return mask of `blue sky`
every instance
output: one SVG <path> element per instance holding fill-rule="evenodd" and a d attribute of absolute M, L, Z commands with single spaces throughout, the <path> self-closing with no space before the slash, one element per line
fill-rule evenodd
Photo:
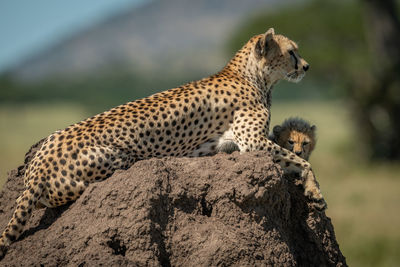
<path fill-rule="evenodd" d="M 92 25 L 93 25 L 107 17 L 119 12 L 124 9 L 147 2 L 149 0 L 33 0 L 0 0 L 0 72 L 1 72 L 39 51 L 63 38 Z"/>

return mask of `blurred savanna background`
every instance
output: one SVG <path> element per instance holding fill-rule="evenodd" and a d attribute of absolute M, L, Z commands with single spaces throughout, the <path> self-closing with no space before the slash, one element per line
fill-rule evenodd
<path fill-rule="evenodd" d="M 279 124 L 286 118 L 293 116 L 302 117 L 318 127 L 318 141 L 316 149 L 310 160 L 329 206 L 327 214 L 332 220 L 341 249 L 350 266 L 400 266 L 400 29 L 398 0 L 300 0 L 296 1 L 282 0 L 192 0 L 121 0 L 55 1 L 51 0 L 23 1 L 0 1 L 0 187 L 4 184 L 8 171 L 22 164 L 25 153 L 33 143 L 57 130 L 113 107 L 217 72 L 251 36 L 267 31 L 271 27 L 299 43 L 301 55 L 310 63 L 311 69 L 300 83 L 293 84 L 283 81 L 274 87 L 272 107 L 272 125 Z"/>

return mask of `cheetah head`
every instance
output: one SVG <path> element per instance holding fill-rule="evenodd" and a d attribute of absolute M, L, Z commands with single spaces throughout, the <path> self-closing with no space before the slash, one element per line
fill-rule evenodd
<path fill-rule="evenodd" d="M 269 79 L 273 83 L 282 79 L 292 82 L 299 82 L 304 77 L 306 72 L 309 68 L 309 64 L 298 54 L 298 47 L 296 43 L 282 35 L 275 34 L 274 29 L 270 28 L 266 33 L 257 36 L 257 40 L 254 46 L 254 53 L 258 67 L 258 75 L 265 76 L 261 79 L 265 80 Z"/>

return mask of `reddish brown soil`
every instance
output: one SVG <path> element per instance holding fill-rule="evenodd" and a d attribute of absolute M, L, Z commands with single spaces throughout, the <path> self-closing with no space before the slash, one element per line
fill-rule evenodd
<path fill-rule="evenodd" d="M 213 157 L 152 159 L 138 162 L 126 171 L 118 171 L 110 178 L 103 182 L 92 184 L 76 202 L 60 208 L 35 210 L 23 236 L 11 246 L 0 265 L 5 266 L 206 266 L 346 266 L 345 259 L 339 249 L 330 219 L 323 213 L 313 210 L 302 193 L 302 188 L 295 185 L 293 177 L 283 176 L 279 166 L 273 164 L 268 154 L 262 152 L 248 153 L 240 155 L 236 152 L 231 155 L 220 154 Z M 15 206 L 15 200 L 23 189 L 22 167 L 11 172 L 0 196 L 0 226 L 1 232 L 8 222 Z"/>

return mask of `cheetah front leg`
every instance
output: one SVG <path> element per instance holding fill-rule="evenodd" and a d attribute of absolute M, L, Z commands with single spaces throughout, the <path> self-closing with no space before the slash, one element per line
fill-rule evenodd
<path fill-rule="evenodd" d="M 251 113 L 246 113 L 238 111 L 234 118 L 234 122 L 232 126 L 233 136 L 235 143 L 238 144 L 240 152 L 254 151 L 259 150 L 267 150 L 271 153 L 275 162 L 281 165 L 284 170 L 295 170 L 301 174 L 304 189 L 304 193 L 309 199 L 313 201 L 313 206 L 319 210 L 323 210 L 327 208 L 327 205 L 320 191 L 318 183 L 309 163 L 305 160 L 288 150 L 279 146 L 267 138 L 268 130 L 266 126 L 268 117 L 266 115 L 265 117 L 266 111 L 262 109 L 257 109 Z M 248 122 L 251 121 L 251 126 Z"/>
<path fill-rule="evenodd" d="M 269 140 L 268 139 L 269 146 L 266 150 L 270 151 L 273 156 L 275 162 L 279 164 L 286 171 L 294 171 L 301 174 L 299 175 L 302 179 L 302 184 L 304 189 L 304 193 L 308 198 L 312 200 L 315 208 L 319 210 L 324 210 L 327 208 L 327 204 L 324 199 L 314 173 L 309 162 L 298 156 L 292 152 L 284 148 Z"/>

